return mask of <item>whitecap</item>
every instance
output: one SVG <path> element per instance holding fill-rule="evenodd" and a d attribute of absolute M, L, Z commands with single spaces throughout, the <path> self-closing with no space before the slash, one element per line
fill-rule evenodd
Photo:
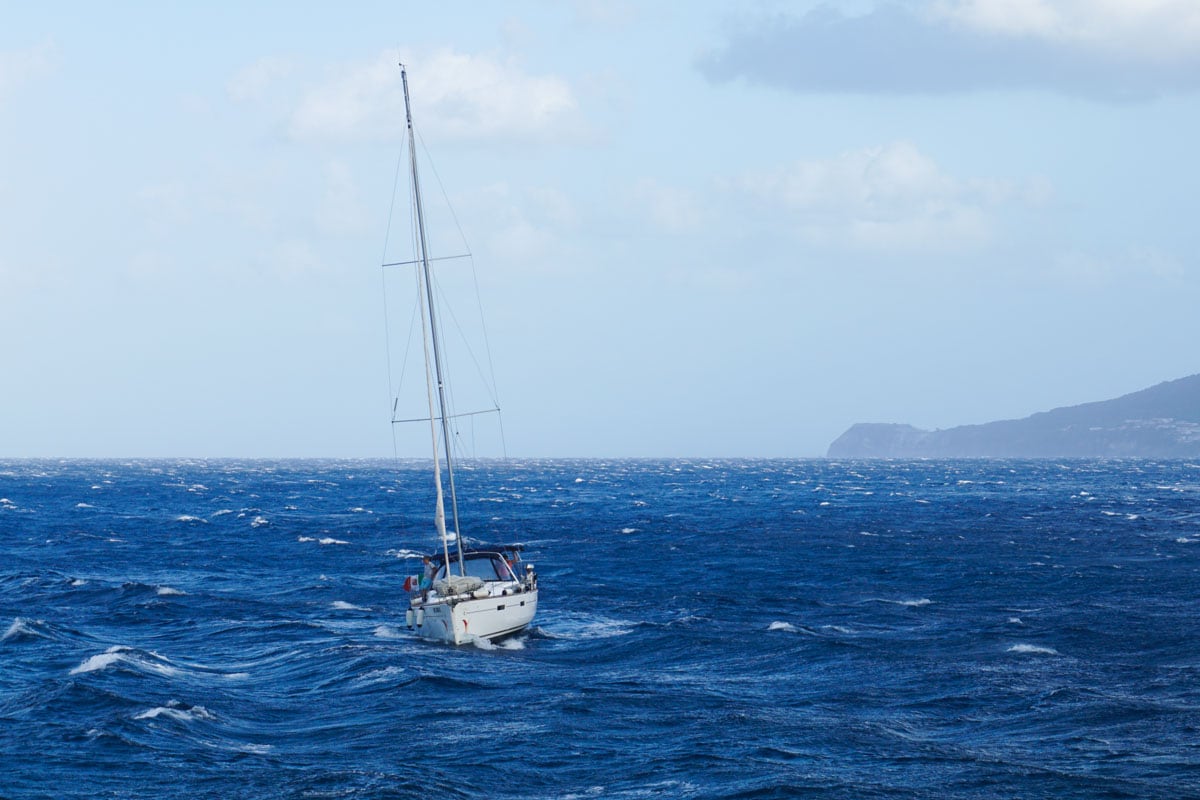
<path fill-rule="evenodd" d="M 118 645 L 110 648 L 103 653 L 91 656 L 69 672 L 72 675 L 104 670 L 112 665 L 125 663 L 144 671 L 152 672 L 166 676 L 178 675 L 179 670 L 167 664 L 145 658 L 139 655 L 133 648 Z"/>
<path fill-rule="evenodd" d="M 185 514 L 176 517 L 176 522 L 185 523 L 207 523 L 207 520 L 200 517 Z"/>
<path fill-rule="evenodd" d="M 373 635 L 378 638 L 393 639 L 407 638 L 405 634 L 399 630 L 391 626 L 385 625 L 381 625 L 374 628 Z"/>
<path fill-rule="evenodd" d="M 303 536 L 299 536 L 297 540 L 299 542 L 312 542 L 317 540 L 313 537 Z"/>
<path fill-rule="evenodd" d="M 269 520 L 262 516 L 257 516 L 251 521 L 251 526 L 256 528 L 270 524 Z"/>
<path fill-rule="evenodd" d="M 128 648 L 114 647 L 104 653 L 92 656 L 85 660 L 79 665 L 71 670 L 69 674 L 73 675 L 102 670 L 115 663 L 125 660 L 125 652 Z"/>
<path fill-rule="evenodd" d="M 186 592 L 169 586 L 158 586 L 155 593 L 159 596 L 182 596 L 187 594 Z"/>
<path fill-rule="evenodd" d="M 1008 648 L 1008 652 L 1027 654 L 1058 655 L 1058 653 L 1055 649 L 1048 647 L 1023 643 L 1019 643 Z"/>
<path fill-rule="evenodd" d="M 934 602 L 927 598 L 903 600 L 894 600 L 878 598 L 874 601 L 887 604 L 903 606 L 904 607 L 923 607 L 931 604 Z"/>
<path fill-rule="evenodd" d="M 202 706 L 188 706 L 172 701 L 166 706 L 159 706 L 135 715 L 134 719 L 156 719 L 160 717 L 165 717 L 183 722 L 188 722 L 199 719 L 208 720 L 215 719 L 214 715 Z"/>
<path fill-rule="evenodd" d="M 334 602 L 330 605 L 336 610 L 361 611 L 367 611 L 369 609 L 344 601 L 339 600 Z"/>
<path fill-rule="evenodd" d="M 581 477 L 577 477 L 574 482 L 574 483 L 578 484 L 586 481 Z"/>
<path fill-rule="evenodd" d="M 623 534 L 631 534 L 636 533 L 638 529 L 629 527 L 624 527 L 626 528 L 622 528 L 620 532 Z"/>
<path fill-rule="evenodd" d="M 797 628 L 793 625 L 789 623 L 780 621 L 772 621 L 766 630 L 772 631 L 797 632 Z"/>
<path fill-rule="evenodd" d="M 85 502 L 80 502 L 75 505 L 75 508 L 80 509 L 90 509 L 95 507 Z"/>
<path fill-rule="evenodd" d="M 32 636 L 45 638 L 45 634 L 38 630 L 36 626 L 45 625 L 44 621 L 38 620 L 32 620 L 22 617 L 16 617 L 13 622 L 4 634 L 0 637 L 0 641 L 5 641 L 22 636 Z"/>
<path fill-rule="evenodd" d="M 576 639 L 586 639 L 607 638 L 626 635 L 632 632 L 634 624 L 626 621 L 569 614 L 559 614 L 558 623 L 538 628 L 545 634 L 553 638 Z"/>
<path fill-rule="evenodd" d="M 348 541 L 336 539 L 331 537 L 325 537 L 318 540 L 320 545 L 347 545 L 350 543 Z"/>
<path fill-rule="evenodd" d="M 71 581 L 69 585 L 73 587 L 77 587 L 82 586 L 87 584 L 88 580 L 76 578 Z"/>
<path fill-rule="evenodd" d="M 354 682 L 365 684 L 391 683 L 399 679 L 406 678 L 409 674 L 409 670 L 404 667 L 398 666 L 390 666 L 373 670 L 354 678 Z"/>
<path fill-rule="evenodd" d="M 397 550 L 390 550 L 386 552 L 387 555 L 391 555 L 400 558 L 420 558 L 427 554 L 426 553 L 405 549 L 401 549 Z"/>

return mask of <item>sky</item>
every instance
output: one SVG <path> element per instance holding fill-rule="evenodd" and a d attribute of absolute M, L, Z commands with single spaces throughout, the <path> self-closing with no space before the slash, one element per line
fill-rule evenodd
<path fill-rule="evenodd" d="M 1200 184 L 1200 5 L 1190 0 L 955 0 L 819 2 L 487 2 L 0 3 L 0 457 L 424 457 L 392 439 L 389 335 L 406 324 L 383 303 L 390 206 L 404 129 L 399 61 L 407 65 L 417 127 L 435 172 L 426 192 L 447 198 L 468 243 L 482 300 L 508 455 L 516 457 L 818 457 L 854 422 L 900 422 L 940 429 L 1113 397 L 1200 371 L 1200 270 L 1194 193 Z"/>

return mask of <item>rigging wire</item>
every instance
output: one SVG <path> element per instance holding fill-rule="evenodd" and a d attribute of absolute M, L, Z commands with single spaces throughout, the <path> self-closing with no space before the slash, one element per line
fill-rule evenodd
<path fill-rule="evenodd" d="M 385 355 L 387 363 L 388 393 L 389 404 L 395 395 L 395 386 L 393 378 L 392 367 L 390 324 L 387 299 L 387 281 L 386 268 L 380 270 L 383 302 L 385 337 Z M 404 158 L 404 149 L 403 144 L 397 158 L 385 232 L 383 250 L 380 260 L 381 264 L 387 261 L 397 193 L 400 180 L 400 173 Z M 393 426 L 392 433 L 393 457 L 398 462 L 399 454 L 395 431 Z"/>
<path fill-rule="evenodd" d="M 385 357 L 387 364 L 388 398 L 390 405 L 394 396 L 395 383 L 392 369 L 391 336 L 390 332 L 391 326 L 388 302 L 387 279 L 387 269 L 381 266 L 380 274 L 384 321 Z M 396 162 L 383 245 L 380 261 L 382 265 L 387 261 L 401 171 L 404 162 L 405 148 L 402 143 Z M 391 427 L 392 453 L 394 464 L 399 464 L 399 446 L 396 435 L 395 426 Z M 409 531 L 409 525 L 406 517 L 401 516 L 397 527 L 407 535 Z M 407 364 L 407 350 L 404 363 Z M 403 368 L 400 379 L 403 380 Z"/>
<path fill-rule="evenodd" d="M 445 368 L 443 383 L 447 399 L 450 440 L 439 430 L 442 452 L 452 454 L 457 460 L 477 458 L 474 416 L 495 413 L 497 417 L 502 457 L 507 458 L 507 447 L 496 382 L 494 365 L 479 286 L 478 272 L 467 238 L 423 139 L 413 126 L 416 135 L 443 200 L 443 209 L 448 212 L 466 253 L 459 255 L 428 258 L 429 262 L 468 259 L 471 266 L 471 286 L 474 292 L 486 367 L 481 362 L 480 356 L 450 303 L 436 272 L 431 270 L 439 312 L 437 316 L 438 335 L 445 342 L 445 320 L 450 319 L 460 349 L 464 349 L 492 408 L 460 412 L 457 408 L 450 364 L 457 356 L 457 352 L 443 352 L 442 357 Z M 428 416 L 400 414 L 400 393 L 407 379 L 407 367 L 411 356 L 421 298 L 420 281 L 421 259 L 388 261 L 398 189 L 408 147 L 403 145 L 396 164 L 381 271 L 383 275 L 386 348 L 392 429 L 393 458 L 400 460 L 396 423 L 430 421 Z M 412 266 L 417 289 L 410 320 L 409 331 L 398 380 L 394 368 L 390 313 L 387 297 L 387 273 L 391 267 Z M 419 253 L 419 234 L 416 216 L 415 188 L 410 183 L 408 194 L 410 225 L 410 252 Z M 470 417 L 469 447 L 459 420 Z M 435 421 L 440 421 L 440 415 L 435 415 Z"/>
<path fill-rule="evenodd" d="M 460 238 L 463 242 L 470 265 L 473 286 L 489 374 L 485 376 L 473 352 L 468 346 L 468 351 L 476 365 L 476 369 L 488 390 L 497 413 L 500 431 L 502 455 L 507 460 L 507 450 L 503 424 L 503 416 L 500 412 L 501 404 L 499 400 L 498 383 L 495 376 L 494 361 L 491 350 L 479 285 L 477 270 L 470 243 L 449 199 L 447 192 L 428 149 L 419 131 L 416 131 L 418 142 L 425 153 L 426 159 Z M 455 324 L 462 333 L 461 325 L 454 319 Z"/>

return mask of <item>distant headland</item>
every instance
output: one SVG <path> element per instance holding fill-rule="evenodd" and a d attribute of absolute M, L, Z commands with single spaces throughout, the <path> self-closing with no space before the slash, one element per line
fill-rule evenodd
<path fill-rule="evenodd" d="M 1027 418 L 929 431 L 904 424 L 857 423 L 830 444 L 828 458 L 961 458 L 984 457 L 1044 458 L 1083 457 L 1200 458 L 1200 374 L 1167 382 L 1113 399 L 1035 413 Z"/>

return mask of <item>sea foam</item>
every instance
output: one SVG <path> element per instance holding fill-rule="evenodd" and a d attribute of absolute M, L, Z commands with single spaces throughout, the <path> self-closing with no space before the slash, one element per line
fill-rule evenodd
<path fill-rule="evenodd" d="M 91 656 L 72 669 L 69 674 L 74 675 L 104 670 L 113 665 L 127 664 L 143 672 L 150 672 L 165 676 L 173 676 L 179 673 L 178 669 L 161 661 L 144 657 L 136 649 L 119 645 L 111 647 L 103 653 Z"/>
<path fill-rule="evenodd" d="M 1058 655 L 1058 651 L 1049 647 L 1023 643 L 1019 643 L 1008 648 L 1008 652 L 1027 654 Z"/>
<path fill-rule="evenodd" d="M 163 717 L 183 722 L 190 722 L 198 719 L 205 720 L 211 720 L 216 717 L 204 707 L 199 705 L 189 706 L 171 700 L 167 706 L 159 706 L 137 714 L 134 718 L 138 720 L 147 719 L 156 719 Z"/>
<path fill-rule="evenodd" d="M 369 609 L 344 601 L 339 600 L 333 602 L 331 605 L 333 609 L 337 610 L 358 611 L 367 611 Z"/>
<path fill-rule="evenodd" d="M 46 634 L 37 628 L 46 624 L 41 620 L 33 620 L 23 617 L 17 617 L 2 636 L 0 636 L 0 641 L 6 641 L 26 637 L 31 637 L 46 638 Z"/>

